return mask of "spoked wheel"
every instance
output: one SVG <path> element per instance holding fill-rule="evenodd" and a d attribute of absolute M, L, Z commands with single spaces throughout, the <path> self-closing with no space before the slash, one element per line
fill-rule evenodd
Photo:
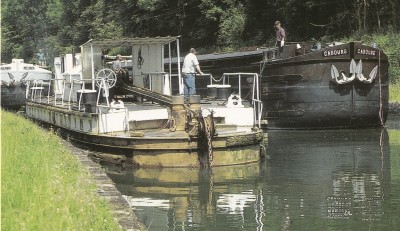
<path fill-rule="evenodd" d="M 105 83 L 107 84 L 108 88 L 113 88 L 111 87 L 115 86 L 117 80 L 116 73 L 112 70 L 108 68 L 105 68 L 101 70 L 96 74 L 96 83 L 97 87 L 100 87 L 102 81 L 104 78 Z"/>

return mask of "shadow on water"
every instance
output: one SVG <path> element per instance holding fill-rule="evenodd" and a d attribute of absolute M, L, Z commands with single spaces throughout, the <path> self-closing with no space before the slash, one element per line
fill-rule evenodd
<path fill-rule="evenodd" d="M 400 185 L 400 174 L 391 180 L 391 156 L 389 139 L 387 130 L 369 129 L 365 130 L 289 131 L 272 131 L 268 133 L 268 160 L 254 164 L 213 168 L 212 172 L 207 170 L 170 168 L 162 169 L 123 169 L 113 166 L 106 166 L 107 173 L 130 204 L 141 221 L 151 230 L 328 230 L 391 230 L 395 227 L 399 227 Z"/>

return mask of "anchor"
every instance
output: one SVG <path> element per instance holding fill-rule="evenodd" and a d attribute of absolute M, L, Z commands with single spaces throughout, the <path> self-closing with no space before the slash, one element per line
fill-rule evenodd
<path fill-rule="evenodd" d="M 360 60 L 357 65 L 354 59 L 352 59 L 350 63 L 350 72 L 351 76 L 349 77 L 348 78 L 343 70 L 340 71 L 340 75 L 338 70 L 333 64 L 331 67 L 331 78 L 336 81 L 337 84 L 345 84 L 350 82 L 357 78 L 360 82 L 366 83 L 370 83 L 376 78 L 378 70 L 378 65 L 374 67 L 369 75 L 369 78 L 367 78 L 363 75 L 362 70 L 362 60 Z"/>
<path fill-rule="evenodd" d="M 352 59 L 350 65 L 350 73 L 353 74 L 349 77 L 346 76 L 344 71 L 342 70 L 341 69 L 340 76 L 338 70 L 333 64 L 331 67 L 331 75 L 332 79 L 336 80 L 336 83 L 339 84 L 344 84 L 348 83 L 352 81 L 356 78 L 356 72 L 357 66 L 354 60 L 355 59 Z M 342 78 L 339 78 L 340 77 Z"/>
<path fill-rule="evenodd" d="M 21 80 L 20 81 L 21 85 L 26 85 L 27 80 L 25 80 L 28 74 L 28 72 L 27 72 L 23 74 Z"/>
<path fill-rule="evenodd" d="M 12 74 L 8 72 L 8 75 L 10 79 L 10 82 L 7 82 L 3 80 L 1 80 L 2 84 L 6 85 L 6 87 L 13 87 L 15 84 L 15 78 Z"/>
<path fill-rule="evenodd" d="M 378 65 L 373 68 L 369 75 L 369 78 L 364 77 L 364 75 L 362 73 L 362 61 L 360 60 L 357 66 L 357 79 L 361 82 L 366 83 L 370 83 L 376 78 L 378 70 Z"/>

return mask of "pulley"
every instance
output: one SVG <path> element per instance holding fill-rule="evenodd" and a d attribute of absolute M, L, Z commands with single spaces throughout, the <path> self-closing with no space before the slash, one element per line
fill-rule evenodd
<path fill-rule="evenodd" d="M 96 83 L 97 87 L 100 87 L 101 85 L 102 80 L 104 79 L 105 84 L 107 84 L 107 87 L 110 88 L 114 87 L 117 81 L 116 73 L 112 70 L 108 68 L 103 68 L 105 69 L 101 69 L 96 75 Z"/>

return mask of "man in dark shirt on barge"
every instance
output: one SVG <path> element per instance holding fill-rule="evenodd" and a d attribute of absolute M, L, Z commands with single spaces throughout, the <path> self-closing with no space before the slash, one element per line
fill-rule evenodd
<path fill-rule="evenodd" d="M 275 25 L 276 37 L 276 45 L 278 48 L 279 53 L 278 51 L 279 58 L 284 58 L 283 53 L 284 49 L 284 45 L 286 37 L 286 35 L 285 31 L 281 26 L 281 25 L 280 21 L 276 21 L 274 25 Z"/>

